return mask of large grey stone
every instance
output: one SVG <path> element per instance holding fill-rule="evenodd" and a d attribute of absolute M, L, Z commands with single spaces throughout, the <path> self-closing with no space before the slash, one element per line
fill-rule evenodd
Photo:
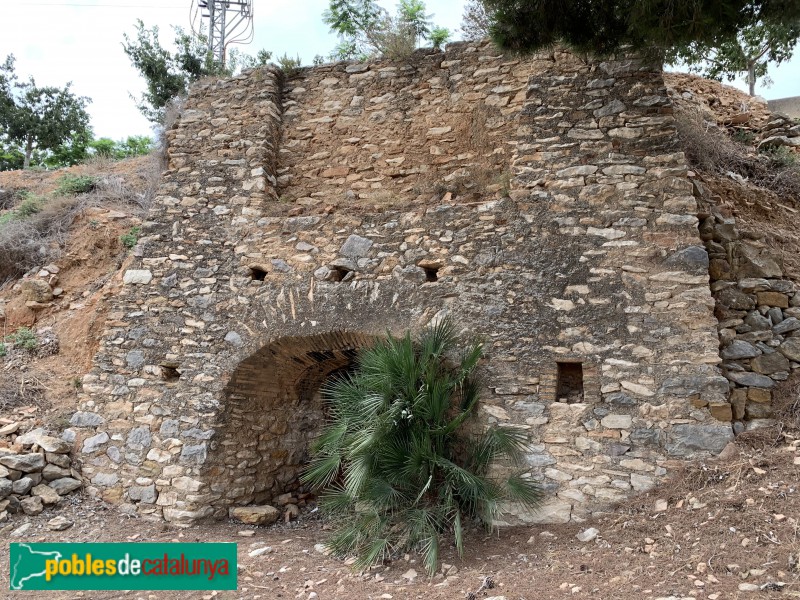
<path fill-rule="evenodd" d="M 152 442 L 152 436 L 148 426 L 144 425 L 139 427 L 133 428 L 129 433 L 126 443 L 127 447 L 136 450 L 140 450 L 149 448 Z"/>
<path fill-rule="evenodd" d="M 98 450 L 104 444 L 109 441 L 109 435 L 105 432 L 101 432 L 93 436 L 92 436 L 84 440 L 82 452 L 87 454 L 92 453 Z"/>
<path fill-rule="evenodd" d="M 240 335 L 235 331 L 230 331 L 224 336 L 224 341 L 236 347 L 240 347 L 243 345 L 243 341 Z"/>
<path fill-rule="evenodd" d="M 707 271 L 709 266 L 709 259 L 708 254 L 705 249 L 699 246 L 690 246 L 673 254 L 666 259 L 665 264 L 672 266 L 681 266 L 686 268 L 692 272 L 701 271 Z"/>
<path fill-rule="evenodd" d="M 769 377 L 757 373 L 747 372 L 728 372 L 728 378 L 741 386 L 748 387 L 770 388 L 775 385 L 774 380 Z"/>
<path fill-rule="evenodd" d="M 207 454 L 207 448 L 205 443 L 194 445 L 187 444 L 182 447 L 180 457 L 181 462 L 196 465 L 201 465 L 205 462 Z"/>
<path fill-rule="evenodd" d="M 69 478 L 64 478 L 53 480 L 47 485 L 58 494 L 63 496 L 81 487 L 81 482 L 71 477 Z"/>
<path fill-rule="evenodd" d="M 145 358 L 144 353 L 140 350 L 130 350 L 126 355 L 126 362 L 127 366 L 131 369 L 136 370 L 142 367 L 145 363 Z"/>
<path fill-rule="evenodd" d="M 722 451 L 733 438 L 733 431 L 731 425 L 717 424 L 705 425 L 679 424 L 674 426 L 668 434 L 666 449 L 671 456 L 689 457 L 698 452 L 710 452 L 716 454 Z"/>
<path fill-rule="evenodd" d="M 0 500 L 6 497 L 13 492 L 13 482 L 6 478 L 0 478 Z"/>
<path fill-rule="evenodd" d="M 793 361 L 800 362 L 800 337 L 792 337 L 787 339 L 778 347 L 778 351 L 787 358 Z"/>
<path fill-rule="evenodd" d="M 353 234 L 347 238 L 340 250 L 340 254 L 353 258 L 358 258 L 366 256 L 373 243 L 374 242 L 370 239 Z"/>
<path fill-rule="evenodd" d="M 772 325 L 769 319 L 757 312 L 758 311 L 753 311 L 746 316 L 743 322 L 754 330 L 758 331 L 770 329 Z"/>
<path fill-rule="evenodd" d="M 132 269 L 126 271 L 123 276 L 123 284 L 149 284 L 153 277 L 152 272 L 148 270 L 136 270 Z"/>
<path fill-rule="evenodd" d="M 698 376 L 676 377 L 666 379 L 659 390 L 660 394 L 677 396 L 678 397 L 687 397 L 699 394 L 705 396 L 723 395 L 727 397 L 729 389 L 729 381 L 720 375 L 710 375 L 708 376 Z"/>
<path fill-rule="evenodd" d="M 546 502 L 534 512 L 530 522 L 541 524 L 553 524 L 566 523 L 570 521 L 572 510 L 572 503 L 557 499 L 553 499 Z"/>
<path fill-rule="evenodd" d="M 794 317 L 789 317 L 780 322 L 773 327 L 773 333 L 780 335 L 784 335 L 787 333 L 798 330 L 800 329 L 800 320 Z"/>
<path fill-rule="evenodd" d="M 38 429 L 18 437 L 16 441 L 24 446 L 37 445 L 42 448 L 47 452 L 58 454 L 67 454 L 71 449 L 71 444 L 61 439 L 46 435 L 43 431 Z"/>
<path fill-rule="evenodd" d="M 70 422 L 71 425 L 77 427 L 96 427 L 103 424 L 105 420 L 102 416 L 96 413 L 79 411 L 72 415 Z"/>
<path fill-rule="evenodd" d="M 128 496 L 130 500 L 145 503 L 155 503 L 157 496 L 154 483 L 148 486 L 131 486 L 128 490 Z"/>
<path fill-rule="evenodd" d="M 45 459 L 44 455 L 36 453 L 28 454 L 15 454 L 0 456 L 0 463 L 8 468 L 27 473 L 41 471 L 45 465 Z"/>
<path fill-rule="evenodd" d="M 729 287 L 716 294 L 716 300 L 723 305 L 729 308 L 737 310 L 750 310 L 756 307 L 756 300 L 750 296 L 733 287 Z"/>
<path fill-rule="evenodd" d="M 753 358 L 761 354 L 761 351 L 748 342 L 736 339 L 729 345 L 722 350 L 721 355 L 723 359 L 730 360 L 736 360 L 740 359 Z"/>
<path fill-rule="evenodd" d="M 741 278 L 778 278 L 782 277 L 782 269 L 779 263 L 779 259 L 767 249 L 756 247 L 746 243 L 742 243 L 737 245 L 736 257 L 738 266 L 737 276 Z"/>
<path fill-rule="evenodd" d="M 29 477 L 23 477 L 13 482 L 12 487 L 12 493 L 20 495 L 24 495 L 28 493 L 34 485 L 34 481 Z"/>
<path fill-rule="evenodd" d="M 751 369 L 757 373 L 767 375 L 790 370 L 790 363 L 788 359 L 778 352 L 773 352 L 769 354 L 764 354 L 751 360 Z"/>

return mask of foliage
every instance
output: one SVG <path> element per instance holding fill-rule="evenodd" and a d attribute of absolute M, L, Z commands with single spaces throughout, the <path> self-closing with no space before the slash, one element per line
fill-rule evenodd
<path fill-rule="evenodd" d="M 271 52 L 261 49 L 254 58 L 232 49 L 226 65 L 218 64 L 208 49 L 208 37 L 201 31 L 198 35 L 188 33 L 180 27 L 174 27 L 174 51 L 169 51 L 159 41 L 159 27 L 146 28 L 141 20 L 137 20 L 135 37 L 124 36 L 123 50 L 146 82 L 146 89 L 136 106 L 151 122 L 163 124 L 167 105 L 173 98 L 185 96 L 191 83 L 205 76 L 231 75 L 242 69 L 264 65 L 271 57 Z"/>
<path fill-rule="evenodd" d="M 408 333 L 402 338 L 391 337 L 360 353 L 354 373 L 333 378 L 323 385 L 323 393 L 331 418 L 312 447 L 312 461 L 302 478 L 323 491 L 319 502 L 324 512 L 335 519 L 335 530 L 325 545 L 337 555 L 356 554 L 356 567 L 364 567 L 408 550 L 421 551 L 427 571 L 433 575 L 438 561 L 441 534 L 452 533 L 459 554 L 463 553 L 463 533 L 467 520 L 479 519 L 489 526 L 500 511 L 501 501 L 514 500 L 534 507 L 540 499 L 540 488 L 532 481 L 515 475 L 504 479 L 490 475 L 490 465 L 500 457 L 519 462 L 527 445 L 523 431 L 498 426 L 472 436 L 463 433 L 469 417 L 475 412 L 480 388 L 474 372 L 484 352 L 480 343 L 469 343 L 456 363 L 450 360 L 459 343 L 452 321 L 446 320 L 427 329 L 416 343 Z"/>
<path fill-rule="evenodd" d="M 423 40 L 430 40 L 437 48 L 448 39 L 450 33 L 444 28 L 434 26 L 430 20 L 433 15 L 425 14 L 426 7 L 423 0 L 400 0 L 396 14 L 392 16 L 374 0 L 330 0 L 329 8 L 323 13 L 323 20 L 340 39 L 330 56 L 331 60 L 364 60 L 376 56 L 383 56 L 393 59 L 406 59 Z"/>
<path fill-rule="evenodd" d="M 120 240 L 124 247 L 130 249 L 134 247 L 137 244 L 141 228 L 137 226 L 132 226 L 128 232 L 120 236 Z"/>
<path fill-rule="evenodd" d="M 40 153 L 53 150 L 66 142 L 76 135 L 80 135 L 88 130 L 89 117 L 85 106 L 91 101 L 87 98 L 74 95 L 70 90 L 70 82 L 64 88 L 52 87 L 39 87 L 31 76 L 26 83 L 19 81 L 14 70 L 14 57 L 10 54 L 0 68 L 0 136 L 4 146 L 13 148 L 24 156 L 22 168 L 28 168 L 35 151 Z M 8 155 L 13 159 L 13 152 Z"/>
<path fill-rule="evenodd" d="M 93 138 L 91 128 L 86 128 L 85 130 L 79 131 L 72 134 L 65 142 L 54 148 L 45 156 L 40 156 L 36 162 L 44 165 L 50 168 L 57 168 L 76 165 L 82 163 L 89 157 L 89 149 Z"/>
<path fill-rule="evenodd" d="M 147 155 L 152 149 L 154 145 L 152 138 L 145 136 L 129 136 L 127 139 L 115 141 L 108 138 L 102 138 L 93 140 L 89 143 L 89 147 L 93 150 L 94 155 L 107 158 L 117 159 L 117 160 L 135 156 Z"/>
<path fill-rule="evenodd" d="M 46 201 L 45 197 L 40 196 L 23 191 L 20 195 L 22 200 L 16 208 L 7 212 L 0 217 L 0 226 L 13 220 L 25 219 L 34 215 L 41 211 Z"/>
<path fill-rule="evenodd" d="M 759 21 L 741 28 L 735 35 L 731 35 L 713 43 L 694 42 L 671 50 L 667 57 L 670 63 L 684 62 L 691 72 L 698 73 L 707 78 L 732 81 L 743 73 L 749 86 L 749 95 L 755 95 L 755 84 L 758 79 L 762 79 L 762 85 L 768 85 L 772 82 L 767 76 L 769 64 L 773 62 L 776 66 L 791 59 L 800 34 L 800 20 L 775 23 Z"/>
<path fill-rule="evenodd" d="M 0 342 L 0 358 L 1 358 L 7 355 L 7 348 L 5 344 L 5 343 Z"/>
<path fill-rule="evenodd" d="M 716 47 L 746 27 L 759 22 L 767 24 L 796 22 L 800 15 L 800 3 L 793 0 L 618 0 L 612 3 L 605 0 L 482 0 L 491 17 L 490 32 L 496 43 L 503 48 L 519 51 L 534 51 L 562 41 L 578 51 L 603 55 L 612 53 L 624 47 L 633 50 L 648 50 L 660 55 L 669 49 L 682 47 L 695 43 L 710 47 Z"/>
<path fill-rule="evenodd" d="M 489 37 L 491 20 L 485 4 L 482 0 L 467 0 L 462 17 L 461 29 L 464 39 L 469 40 L 478 40 Z"/>
<path fill-rule="evenodd" d="M 56 190 L 56 194 L 67 195 L 73 195 L 87 193 L 96 187 L 96 179 L 88 175 L 79 175 L 65 174 L 58 180 L 58 184 Z"/>
<path fill-rule="evenodd" d="M 36 335 L 32 330 L 26 327 L 21 327 L 13 333 L 6 336 L 5 341 L 11 343 L 16 347 L 28 350 L 33 350 L 37 348 L 38 342 Z"/>
<path fill-rule="evenodd" d="M 431 30 L 429 37 L 429 39 L 434 49 L 441 49 L 444 44 L 450 39 L 451 35 L 448 29 L 443 27 L 438 26 L 434 26 Z"/>
<path fill-rule="evenodd" d="M 286 77 L 291 77 L 299 73 L 302 63 L 299 55 L 295 58 L 290 57 L 286 54 L 285 54 L 277 59 L 278 65 Z"/>
<path fill-rule="evenodd" d="M 761 151 L 762 153 L 768 160 L 772 168 L 780 169 L 793 167 L 798 164 L 797 154 L 785 146 L 778 146 Z"/>

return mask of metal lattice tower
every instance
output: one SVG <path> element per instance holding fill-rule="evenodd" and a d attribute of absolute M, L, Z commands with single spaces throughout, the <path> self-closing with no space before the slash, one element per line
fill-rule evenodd
<path fill-rule="evenodd" d="M 253 19 L 252 0 L 197 0 L 197 5 L 192 22 L 193 29 L 196 33 L 208 30 L 208 50 L 218 64 L 225 65 L 227 45 L 238 43 L 247 43 L 253 39 Z M 195 26 L 199 19 L 199 26 Z"/>

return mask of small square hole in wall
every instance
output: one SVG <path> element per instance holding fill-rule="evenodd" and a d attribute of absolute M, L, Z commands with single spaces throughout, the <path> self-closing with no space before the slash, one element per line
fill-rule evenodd
<path fill-rule="evenodd" d="M 331 274 L 327 277 L 329 281 L 350 281 L 355 275 L 352 271 L 343 267 L 335 267 L 331 270 Z"/>
<path fill-rule="evenodd" d="M 578 362 L 557 362 L 557 375 L 556 396 L 557 402 L 570 403 L 580 403 L 584 402 L 584 390 L 583 367 L 582 363 Z"/>
<path fill-rule="evenodd" d="M 264 281 L 267 275 L 267 271 L 259 267 L 250 267 L 250 274 L 251 280 L 256 281 Z"/>
<path fill-rule="evenodd" d="M 438 280 L 438 267 L 422 267 L 425 273 L 427 282 L 434 282 Z"/>
<path fill-rule="evenodd" d="M 161 372 L 161 376 L 162 380 L 169 382 L 177 381 L 180 377 L 180 373 L 178 370 L 176 365 L 166 364 L 160 364 Z"/>

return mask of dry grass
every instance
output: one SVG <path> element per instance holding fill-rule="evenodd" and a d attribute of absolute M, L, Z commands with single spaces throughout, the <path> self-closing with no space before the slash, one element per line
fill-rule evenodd
<path fill-rule="evenodd" d="M 65 241 L 69 227 L 82 208 L 81 196 L 56 196 L 45 202 L 40 211 L 25 218 L 12 219 L 0 226 L 0 285 L 54 258 Z"/>
<path fill-rule="evenodd" d="M 0 413 L 10 413 L 12 409 L 24 406 L 36 406 L 42 408 L 45 404 L 44 395 L 45 387 L 41 381 L 33 376 L 15 369 L 0 370 Z"/>
<path fill-rule="evenodd" d="M 88 208 L 99 207 L 119 210 L 143 218 L 155 195 L 162 171 L 163 157 L 160 152 L 154 151 L 144 162 L 134 163 L 136 170 L 132 171 L 118 168 L 120 163 L 107 158 L 94 158 L 82 167 L 85 173 L 96 180 L 90 192 L 76 195 L 60 195 L 55 191 L 35 196 L 39 211 L 32 214 L 26 213 L 0 223 L 0 286 L 32 269 L 58 258 L 67 239 L 69 230 L 76 217 Z M 20 200 L 27 195 L 14 192 L 13 197 L 18 209 L 27 200 Z"/>
<path fill-rule="evenodd" d="M 694 168 L 708 173 L 739 176 L 758 186 L 772 191 L 789 203 L 797 206 L 800 196 L 800 164 L 790 156 L 779 153 L 756 153 L 752 148 L 733 140 L 726 131 L 705 119 L 699 110 L 676 110 L 676 125 L 687 159 Z"/>

